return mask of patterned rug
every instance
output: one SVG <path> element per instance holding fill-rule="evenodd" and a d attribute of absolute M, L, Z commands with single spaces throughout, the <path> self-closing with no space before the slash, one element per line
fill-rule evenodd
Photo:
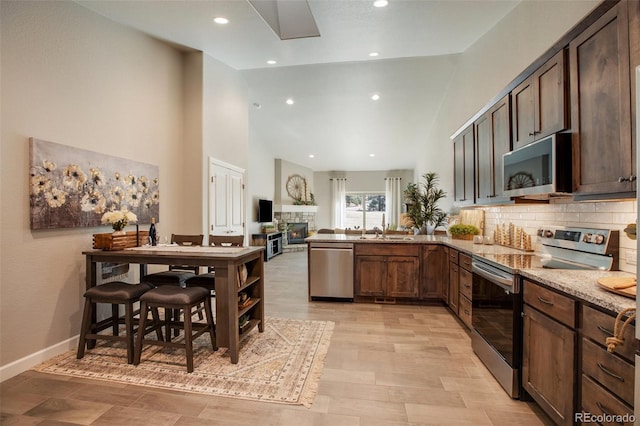
<path fill-rule="evenodd" d="M 122 342 L 98 341 L 96 348 L 86 351 L 83 359 L 77 360 L 75 351 L 63 354 L 34 367 L 34 371 L 88 378 L 203 394 L 279 403 L 303 405 L 309 407 L 314 399 L 334 326 L 334 322 L 267 318 L 263 333 L 253 330 L 242 340 L 238 365 L 231 364 L 226 348 L 221 348 L 216 352 L 212 352 L 208 335 L 200 336 L 194 343 L 194 373 L 187 374 L 184 351 L 180 349 L 147 346 L 143 351 L 140 364 L 136 366 L 126 364 L 126 349 Z"/>

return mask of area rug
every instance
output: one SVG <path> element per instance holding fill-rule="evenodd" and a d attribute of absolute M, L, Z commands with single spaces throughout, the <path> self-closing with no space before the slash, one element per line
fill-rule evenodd
<path fill-rule="evenodd" d="M 77 360 L 75 351 L 63 354 L 34 367 L 34 371 L 95 379 L 203 394 L 269 402 L 310 406 L 314 399 L 334 326 L 334 322 L 271 318 L 266 318 L 264 332 L 260 333 L 254 328 L 241 342 L 240 356 L 238 364 L 231 364 L 226 347 L 212 353 L 208 335 L 200 336 L 194 343 L 194 373 L 186 372 L 185 350 L 147 346 L 143 351 L 140 364 L 137 366 L 126 364 L 126 350 L 123 342 L 99 341 L 96 348 L 86 351 L 83 359 Z"/>

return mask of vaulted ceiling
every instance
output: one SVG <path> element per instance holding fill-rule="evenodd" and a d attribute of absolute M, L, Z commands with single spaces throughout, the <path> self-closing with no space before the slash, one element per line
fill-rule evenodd
<path fill-rule="evenodd" d="M 281 40 L 247 0 L 182 1 L 113 1 L 91 0 L 78 3 L 108 18 L 166 41 L 201 51 L 241 72 L 248 84 L 251 135 L 276 157 L 317 170 L 369 170 L 412 169 L 415 164 L 412 152 L 426 139 L 455 69 L 457 56 L 468 48 L 517 5 L 518 0 L 439 0 L 389 0 L 387 7 L 373 7 L 374 0 L 308 0 L 309 8 L 320 33 L 319 37 Z M 230 23 L 221 25 L 213 23 L 214 17 L 226 17 Z M 278 0 L 282 9 L 288 1 L 298 2 L 302 0 Z M 286 99 L 293 100 L 292 106 L 285 103 Z M 266 64 L 271 59 L 277 64 Z"/>

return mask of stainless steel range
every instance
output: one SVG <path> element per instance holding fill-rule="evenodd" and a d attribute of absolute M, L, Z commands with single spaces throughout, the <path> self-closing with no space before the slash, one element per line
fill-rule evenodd
<path fill-rule="evenodd" d="M 537 231 L 541 251 L 536 253 L 519 252 L 474 254 L 472 264 L 473 276 L 472 299 L 472 346 L 474 351 L 512 398 L 519 398 L 521 393 L 520 371 L 522 359 L 522 300 L 520 280 L 518 274 L 521 269 L 542 268 L 567 269 L 586 269 L 615 270 L 618 265 L 619 232 L 610 230 L 586 228 L 547 226 Z"/>

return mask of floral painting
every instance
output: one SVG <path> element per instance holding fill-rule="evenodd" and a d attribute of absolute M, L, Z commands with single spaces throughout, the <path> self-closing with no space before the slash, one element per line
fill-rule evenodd
<path fill-rule="evenodd" d="M 117 210 L 128 210 L 136 215 L 139 223 L 150 223 L 152 216 L 159 222 L 159 167 L 148 164 L 32 138 L 30 138 L 30 164 L 29 177 L 30 199 L 30 219 L 31 229 L 40 229 L 101 226 L 101 218 L 104 213 Z"/>

